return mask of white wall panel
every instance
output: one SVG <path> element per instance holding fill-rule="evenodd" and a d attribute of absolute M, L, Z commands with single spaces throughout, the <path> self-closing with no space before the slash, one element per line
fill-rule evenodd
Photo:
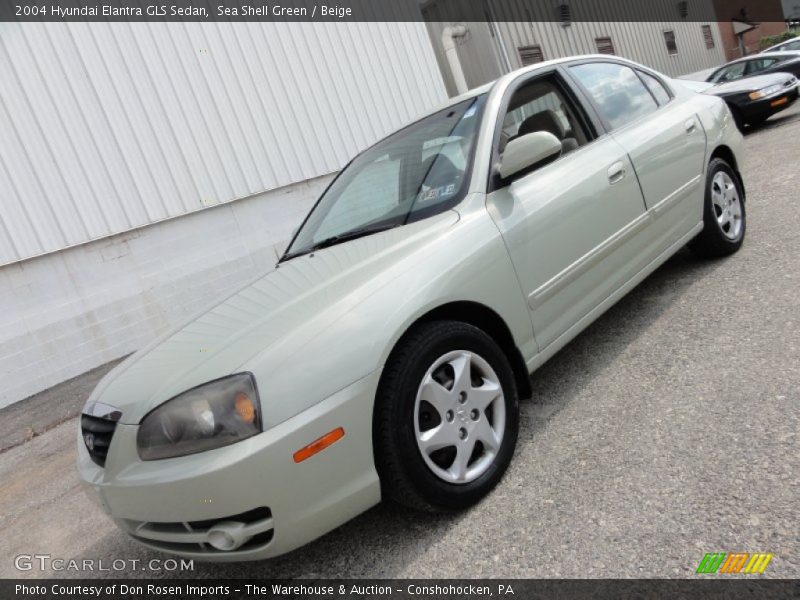
<path fill-rule="evenodd" d="M 290 231 L 297 226 L 317 195 L 323 190 L 333 176 L 324 176 L 174 219 L 0 268 L 0 393 L 0 408 L 143 347 L 162 332 L 185 321 L 188 316 L 209 305 L 215 297 L 225 296 L 256 276 L 271 269 L 284 248 Z"/>
<path fill-rule="evenodd" d="M 337 171 L 354 154 L 447 98 L 424 23 L 393 23 L 123 23 L 0 23 L 0 266 Z"/>

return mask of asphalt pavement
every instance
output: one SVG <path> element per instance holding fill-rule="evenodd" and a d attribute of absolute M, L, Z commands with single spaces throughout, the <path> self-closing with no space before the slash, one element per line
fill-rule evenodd
<path fill-rule="evenodd" d="M 492 495 L 469 511 L 443 516 L 420 514 L 385 502 L 306 547 L 275 560 L 223 565 L 196 563 L 194 573 L 139 570 L 88 572 L 80 576 L 219 577 L 691 577 L 706 552 L 773 552 L 765 577 L 800 578 L 800 235 L 800 106 L 778 115 L 746 136 L 742 168 L 747 187 L 748 234 L 741 252 L 726 260 L 702 261 L 683 250 L 533 375 L 534 398 L 522 403 L 521 431 L 516 454 L 508 473 Z M 99 369 L 0 412 L 0 575 L 6 577 L 78 576 L 68 572 L 17 571 L 14 556 L 41 553 L 57 558 L 147 560 L 166 557 L 128 540 L 82 493 L 74 465 L 77 421 L 69 414 L 86 397 L 105 369 Z"/>

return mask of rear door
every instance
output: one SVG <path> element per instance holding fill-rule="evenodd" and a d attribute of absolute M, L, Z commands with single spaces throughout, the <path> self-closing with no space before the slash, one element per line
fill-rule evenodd
<path fill-rule="evenodd" d="M 533 168 L 508 182 L 492 177 L 488 188 L 487 207 L 502 234 L 528 303 L 538 345 L 543 350 L 586 316 L 634 273 L 632 266 L 638 259 L 630 241 L 641 233 L 644 224 L 645 204 L 627 152 L 613 136 L 605 135 L 600 124 L 585 108 L 585 101 L 560 68 L 533 75 L 523 75 L 507 92 L 498 118 L 491 164 L 499 164 L 506 142 L 518 135 L 543 130 L 551 132 L 562 141 L 562 152 L 556 160 Z"/>
<path fill-rule="evenodd" d="M 605 126 L 612 136 L 625 150 L 633 164 L 651 220 L 648 244 L 642 251 L 640 265 L 645 266 L 691 230 L 702 220 L 702 201 L 704 193 L 706 138 L 701 122 L 690 99 L 678 98 L 657 74 L 625 64 L 611 61 L 591 61 L 570 66 L 568 70 L 589 96 Z"/>

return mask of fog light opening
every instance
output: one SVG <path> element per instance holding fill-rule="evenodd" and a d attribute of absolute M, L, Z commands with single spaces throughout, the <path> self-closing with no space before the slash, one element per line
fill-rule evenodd
<path fill-rule="evenodd" d="M 252 536 L 246 534 L 244 530 L 246 524 L 238 522 L 224 522 L 216 525 L 209 530 L 207 536 L 207 542 L 214 548 L 221 551 L 230 551 L 235 550 L 250 540 Z"/>

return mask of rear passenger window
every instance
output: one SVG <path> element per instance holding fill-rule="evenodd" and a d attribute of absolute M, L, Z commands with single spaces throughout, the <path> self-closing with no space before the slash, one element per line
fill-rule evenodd
<path fill-rule="evenodd" d="M 658 106 L 649 91 L 631 68 L 620 64 L 596 62 L 572 66 L 570 70 L 586 89 L 598 106 L 602 116 L 607 120 L 614 130 L 641 117 L 657 111 Z"/>
<path fill-rule="evenodd" d="M 660 105 L 666 104 L 671 98 L 669 93 L 661 82 L 656 78 L 642 71 L 638 71 L 639 74 L 644 82 L 659 104 Z"/>

